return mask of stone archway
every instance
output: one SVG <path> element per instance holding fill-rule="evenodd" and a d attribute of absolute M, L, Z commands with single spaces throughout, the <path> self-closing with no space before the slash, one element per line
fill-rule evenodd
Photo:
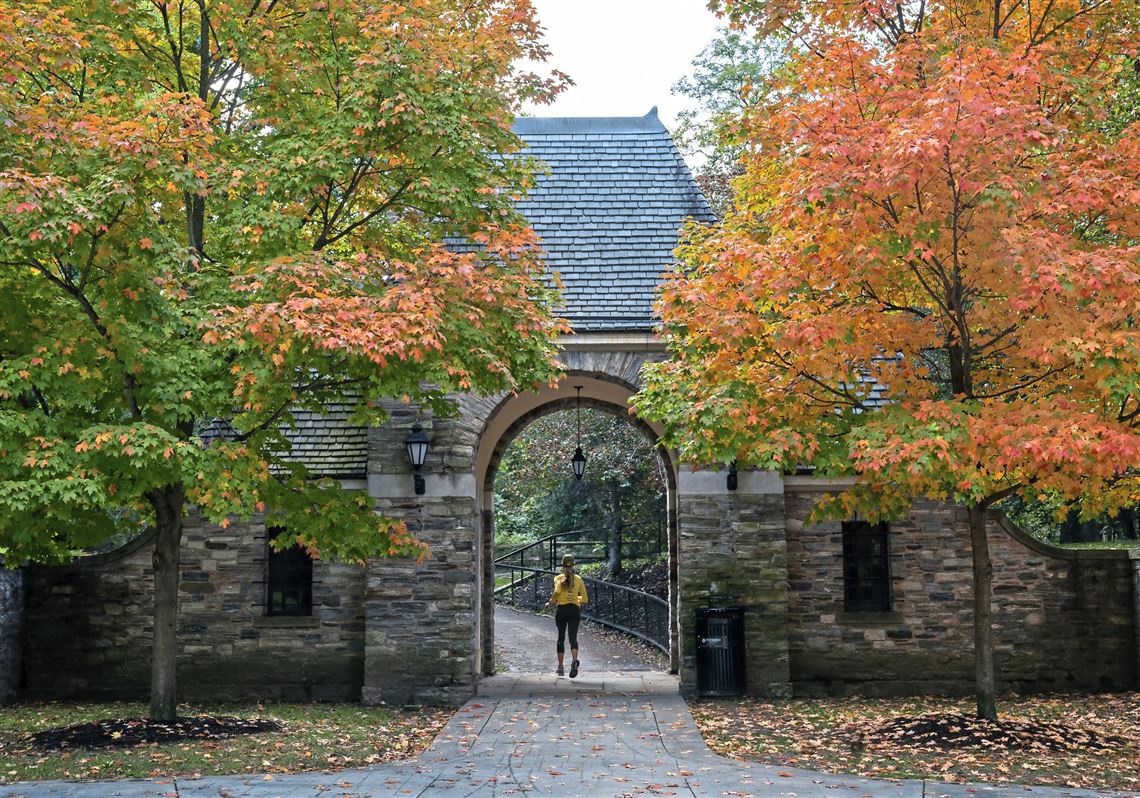
<path fill-rule="evenodd" d="M 391 406 L 391 423 L 370 431 L 368 489 L 377 512 L 405 519 L 411 531 L 431 548 L 434 556 L 420 563 L 376 561 L 369 563 L 365 589 L 365 657 L 363 699 L 369 702 L 454 703 L 471 696 L 481 675 L 490 670 L 493 662 L 492 541 L 490 486 L 497 455 L 530 415 L 574 400 L 574 385 L 583 385 L 582 399 L 625 412 L 630 398 L 639 388 L 641 365 L 664 355 L 649 334 L 610 334 L 603 336 L 575 336 L 566 340 L 561 357 L 567 376 L 558 384 L 535 391 L 488 398 L 458 397 L 458 417 L 435 419 L 408 405 Z M 680 619 L 680 569 L 678 565 L 678 497 L 675 459 L 666 452 L 668 541 L 670 554 L 671 668 L 681 667 Z M 423 424 L 432 442 L 424 472 L 426 493 L 415 497 L 402 441 L 416 421 Z M 659 431 L 644 427 L 654 438 Z"/>
<path fill-rule="evenodd" d="M 493 560 L 494 519 L 493 487 L 500 460 L 510 442 L 530 424 L 543 416 L 577 406 L 576 386 L 582 386 L 582 407 L 592 407 L 624 418 L 655 444 L 660 433 L 651 425 L 628 413 L 628 399 L 635 391 L 635 387 L 607 375 L 570 370 L 559 384 L 540 393 L 509 397 L 503 400 L 489 417 L 476 454 L 476 479 L 481 488 L 479 508 L 481 556 L 480 631 L 481 674 L 485 676 L 494 673 L 494 616 L 493 591 L 495 578 Z M 667 449 L 659 449 L 666 477 L 666 532 L 669 580 L 670 630 L 669 662 L 671 672 L 677 672 L 680 661 L 677 615 L 678 606 L 677 485 L 675 459 Z"/>
<path fill-rule="evenodd" d="M 394 703 L 456 703 L 473 695 L 480 677 L 493 668 L 492 531 L 490 487 L 497 455 L 529 415 L 574 401 L 574 385 L 583 385 L 583 399 L 623 411 L 641 383 L 641 366 L 665 355 L 651 335 L 614 333 L 569 337 L 560 356 L 567 376 L 558 384 L 535 391 L 488 398 L 460 397 L 458 417 L 435 419 L 410 406 L 393 406 L 390 424 L 370 431 L 368 489 L 378 512 L 406 519 L 413 533 L 431 547 L 434 556 L 421 563 L 378 561 L 369 563 L 365 586 L 364 701 Z M 721 593 L 750 608 L 746 616 L 748 691 L 782 696 L 789 691 L 787 552 L 783 484 L 780 475 L 741 471 L 737 490 L 727 491 L 723 474 L 710 469 L 678 469 L 673 453 L 667 451 L 670 480 L 667 509 L 670 568 L 670 669 L 679 673 L 684 691 L 696 689 L 693 616 L 695 609 Z M 433 442 L 424 471 L 427 493 L 415 497 L 403 441 L 414 422 L 422 422 Z"/>

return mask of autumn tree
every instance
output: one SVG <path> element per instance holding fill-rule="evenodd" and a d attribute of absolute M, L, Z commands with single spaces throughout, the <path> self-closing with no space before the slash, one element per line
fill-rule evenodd
<path fill-rule="evenodd" d="M 1137 2 L 1000 0 L 932 3 L 717 0 L 714 6 L 759 32 L 789 37 L 790 70 L 767 87 L 769 99 L 740 120 L 751 144 L 733 213 L 718 230 L 693 230 L 680 268 L 659 302 L 674 360 L 649 369 L 647 390 L 636 401 L 642 413 L 665 422 L 685 458 L 781 470 L 808 464 L 822 477 L 854 477 L 854 486 L 817 507 L 817 514 L 890 518 L 904 512 L 915 496 L 959 502 L 967 508 L 973 564 L 974 648 L 979 717 L 995 718 L 988 508 L 1010 495 L 1076 501 L 1088 516 L 1137 503 L 1140 454 L 1140 265 L 1140 125 L 1118 113 L 1123 71 L 1135 68 L 1140 12 Z"/>
<path fill-rule="evenodd" d="M 175 716 L 175 629 L 182 520 L 193 505 L 215 524 L 264 510 L 267 524 L 289 530 L 273 542 L 348 561 L 426 553 L 399 522 L 373 514 L 367 496 L 319 480 L 283 458 L 292 411 L 350 401 L 359 423 L 383 423 L 382 398 L 403 399 L 446 413 L 448 392 L 496 392 L 520 388 L 555 375 L 552 339 L 559 330 L 533 235 L 510 210 L 511 199 L 527 182 L 510 126 L 518 104 L 558 90 L 558 80 L 516 73 L 513 63 L 545 56 L 529 0 L 416 0 L 410 3 L 175 0 L 87 2 L 0 0 L 0 553 L 8 563 L 65 558 L 124 529 L 155 528 L 152 718 L 168 720 Z M 213 418 L 229 419 L 234 435 L 206 442 L 197 434 Z"/>
<path fill-rule="evenodd" d="M 757 38 L 742 30 L 719 28 L 716 36 L 692 61 L 692 73 L 677 81 L 671 88 L 672 93 L 687 98 L 692 104 L 678 114 L 677 126 L 672 133 L 683 153 L 698 161 L 693 176 L 718 217 L 724 217 L 732 202 L 731 182 L 743 172 L 741 160 L 746 144 L 735 121 L 746 109 L 761 100 L 757 88 L 784 62 L 784 47 L 779 37 Z"/>

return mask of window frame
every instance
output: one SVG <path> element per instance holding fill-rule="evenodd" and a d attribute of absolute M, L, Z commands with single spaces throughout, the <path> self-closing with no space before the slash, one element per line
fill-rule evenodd
<path fill-rule="evenodd" d="M 853 519 L 842 522 L 842 566 L 844 611 L 850 613 L 886 613 L 892 611 L 893 606 L 889 525 L 884 522 L 873 524 L 865 520 Z"/>
<path fill-rule="evenodd" d="M 269 617 L 310 617 L 313 613 L 313 561 L 304 548 L 297 543 L 291 548 L 276 552 L 269 542 L 284 530 L 278 529 L 269 529 L 267 543 L 265 609 L 265 615 Z M 275 593 L 280 593 L 280 600 L 275 600 Z"/>

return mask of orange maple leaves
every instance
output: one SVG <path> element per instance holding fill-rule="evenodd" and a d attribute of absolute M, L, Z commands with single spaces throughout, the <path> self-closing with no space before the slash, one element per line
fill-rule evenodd
<path fill-rule="evenodd" d="M 643 409 L 674 415 L 675 440 L 695 459 L 740 460 L 768 468 L 809 461 L 829 473 L 855 472 L 902 493 L 937 495 L 983 504 L 1013 488 L 1072 497 L 1115 494 L 1122 479 L 1133 484 L 1130 501 L 1140 500 L 1133 470 L 1140 457 L 1140 346 L 1134 322 L 1140 309 L 1140 124 L 1118 132 L 1103 125 L 1126 59 L 1137 55 L 1138 5 L 1061 1 L 1040 9 L 1021 4 L 967 3 L 957 9 L 892 3 L 729 0 L 715 4 L 766 32 L 781 31 L 794 42 L 789 69 L 772 77 L 767 98 L 740 120 L 741 137 L 749 142 L 735 210 L 717 231 L 695 231 L 681 252 L 686 266 L 664 287 L 660 305 L 678 361 L 655 368 Z M 694 396 L 699 413 L 680 406 Z"/>

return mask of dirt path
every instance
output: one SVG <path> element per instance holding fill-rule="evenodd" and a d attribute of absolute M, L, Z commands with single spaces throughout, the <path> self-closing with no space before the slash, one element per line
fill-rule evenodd
<path fill-rule="evenodd" d="M 495 612 L 495 642 L 497 671 L 502 672 L 552 672 L 556 663 L 555 656 L 556 630 L 552 614 L 535 615 L 496 605 Z M 664 670 L 668 664 L 665 656 L 658 649 L 589 621 L 583 623 L 579 631 L 580 657 L 583 671 L 608 672 L 651 671 Z"/>

